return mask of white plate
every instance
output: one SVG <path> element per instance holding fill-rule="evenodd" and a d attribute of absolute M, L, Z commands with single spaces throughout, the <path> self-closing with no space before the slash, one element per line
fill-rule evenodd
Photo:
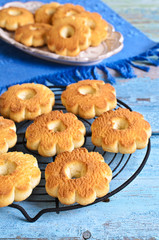
<path fill-rule="evenodd" d="M 119 52 L 123 47 L 123 37 L 121 33 L 115 31 L 114 27 L 113 26 L 109 24 L 108 27 L 108 36 L 106 40 L 102 42 L 99 46 L 95 47 L 90 47 L 86 50 L 81 52 L 80 53 L 79 55 L 75 57 L 63 56 L 57 55 L 59 54 L 52 53 L 46 48 L 48 47 L 36 48 L 28 47 L 22 44 L 15 41 L 14 38 L 14 33 L 10 32 L 7 31 L 0 28 L 0 38 L 1 38 L 8 43 L 27 53 L 40 58 L 50 61 L 57 62 L 62 64 L 75 65 L 82 65 L 80 66 L 88 65 L 92 65 L 96 64 L 100 62 L 104 59 L 109 57 Z M 2 7 L 0 7 L 0 9 L 5 8 L 12 6 L 21 7 L 25 8 L 34 13 L 36 9 L 40 7 L 43 3 L 41 2 L 33 1 L 32 1 L 24 3 L 20 2 L 11 2 L 6 4 Z"/>

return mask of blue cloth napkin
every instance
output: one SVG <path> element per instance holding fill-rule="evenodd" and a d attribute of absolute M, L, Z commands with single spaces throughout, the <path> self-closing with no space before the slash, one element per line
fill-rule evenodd
<path fill-rule="evenodd" d="M 21 51 L 14 47 L 0 40 L 0 92 L 4 92 L 8 86 L 15 84 L 27 82 L 34 82 L 45 83 L 46 79 L 56 85 L 67 85 L 76 81 L 84 79 L 99 79 L 100 77 L 97 70 L 99 68 L 108 76 L 106 81 L 113 84 L 115 80 L 108 71 L 107 67 L 117 70 L 124 78 L 130 78 L 135 76 L 133 71 L 132 66 L 137 67 L 148 72 L 149 68 L 145 65 L 146 63 L 158 66 L 159 64 L 159 44 L 151 40 L 140 31 L 127 22 L 100 0 L 93 0 L 89 1 L 83 0 L 58 0 L 58 2 L 63 3 L 71 2 L 74 4 L 79 4 L 85 7 L 86 10 L 93 12 L 97 12 L 101 14 L 103 18 L 114 26 L 116 31 L 118 31 L 122 33 L 124 37 L 124 47 L 121 52 L 109 58 L 104 60 L 99 64 L 95 66 L 84 67 L 68 66 L 47 61 L 39 59 Z M 4 0 L 0 0 L 0 5 L 4 5 L 8 2 L 13 2 L 13 0 L 8 1 Z M 49 0 L 43 0 L 43 3 L 52 2 Z M 144 64 L 137 64 L 135 61 L 143 62 Z M 26 2 L 25 0 L 21 0 L 21 2 Z"/>

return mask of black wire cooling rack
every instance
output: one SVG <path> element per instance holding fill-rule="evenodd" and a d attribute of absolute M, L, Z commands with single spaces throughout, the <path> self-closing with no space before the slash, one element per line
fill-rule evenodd
<path fill-rule="evenodd" d="M 9 207 L 14 208 L 19 210 L 29 222 L 34 222 L 40 218 L 44 214 L 50 212 L 54 212 L 59 213 L 62 211 L 66 211 L 86 207 L 78 204 L 71 205 L 67 206 L 60 203 L 57 198 L 53 198 L 49 196 L 46 192 L 45 187 L 45 178 L 44 174 L 46 165 L 51 162 L 54 161 L 55 157 L 49 158 L 45 158 L 40 156 L 37 152 L 27 149 L 26 146 L 25 132 L 27 127 L 31 124 L 31 121 L 27 121 L 17 124 L 17 130 L 18 140 L 16 146 L 11 151 L 22 151 L 25 153 L 29 153 L 33 155 L 37 158 L 39 166 L 41 170 L 42 174 L 41 182 L 33 191 L 31 196 L 25 201 L 11 204 Z M 107 163 L 111 168 L 113 173 L 113 177 L 111 183 L 110 182 L 111 191 L 103 197 L 97 199 L 92 203 L 86 206 L 95 204 L 102 201 L 109 201 L 109 198 L 114 195 L 120 191 L 133 181 L 143 168 L 149 156 L 151 146 L 150 139 L 147 147 L 144 152 L 143 159 L 140 160 L 138 165 L 134 172 L 121 184 L 118 186 L 112 183 L 118 182 L 119 174 L 123 173 L 127 168 L 128 163 L 132 157 L 132 154 L 122 154 L 118 153 L 118 154 L 109 153 L 104 151 L 100 148 L 98 148 L 91 143 L 91 132 L 90 127 L 94 119 L 90 120 L 86 120 L 79 117 L 79 118 L 84 124 L 86 128 L 86 133 L 84 146 L 90 151 L 97 151 L 101 153 Z M 52 110 L 62 110 L 66 112 L 65 108 L 61 103 L 60 96 L 61 98 L 61 92 L 66 88 L 61 86 L 48 86 L 55 94 L 55 105 Z M 33 218 L 30 216 L 25 208 L 26 204 L 25 204 L 27 200 L 28 203 L 41 203 L 42 207 Z M 117 102 L 117 108 L 119 107 L 131 109 L 127 104 L 118 99 Z M 46 206 L 51 204 L 51 207 L 46 208 Z M 32 206 L 30 204 L 30 209 Z M 27 207 L 28 210 L 28 204 Z"/>

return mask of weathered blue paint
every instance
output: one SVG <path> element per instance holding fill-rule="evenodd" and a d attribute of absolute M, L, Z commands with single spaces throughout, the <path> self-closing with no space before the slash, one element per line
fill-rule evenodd
<path fill-rule="evenodd" d="M 111 198 L 110 203 L 99 203 L 93 206 L 69 212 L 63 212 L 58 215 L 54 213 L 49 213 L 44 215 L 35 223 L 27 223 L 19 211 L 9 208 L 4 208 L 0 209 L 1 222 L 0 223 L 0 237 L 7 238 L 15 238 L 19 236 L 23 238 L 46 238 L 61 239 L 61 237 L 77 237 L 81 238 L 83 232 L 89 230 L 92 235 L 92 239 L 118 239 L 127 238 L 131 239 L 135 238 L 146 239 L 154 237 L 158 240 L 159 232 L 158 225 L 159 227 L 159 205 L 158 201 L 159 197 L 159 179 L 158 175 L 159 169 L 158 159 L 159 147 L 159 136 L 157 135 L 151 137 L 152 143 L 152 149 L 150 157 L 145 167 L 139 176 L 127 187 L 119 193 Z M 119 78 L 115 87 L 117 91 L 117 96 L 129 104 L 132 108 L 144 114 L 146 119 L 150 121 L 154 132 L 158 129 L 157 119 L 159 110 L 158 105 L 158 79 L 151 80 L 146 78 L 140 79 L 136 79 L 138 78 L 125 81 Z M 143 157 L 143 151 L 138 150 L 128 165 L 125 174 L 121 174 L 120 179 L 121 182 L 128 177 L 135 168 L 134 168 L 140 161 L 141 157 Z M 34 216 L 37 211 L 41 208 L 41 204 L 26 203 L 24 205 L 31 216 Z M 142 101 L 141 98 L 149 98 L 154 100 L 146 101 Z"/>

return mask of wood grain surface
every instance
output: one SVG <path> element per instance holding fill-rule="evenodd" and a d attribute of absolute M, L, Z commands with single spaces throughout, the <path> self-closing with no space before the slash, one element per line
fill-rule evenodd
<path fill-rule="evenodd" d="M 128 21 L 137 28 L 141 30 L 144 33 L 150 38 L 155 41 L 159 42 L 159 1 L 157 0 L 150 1 L 148 0 L 132 0 L 134 1 L 126 0 L 102 0 L 107 4 L 113 9 L 121 16 Z"/>
<path fill-rule="evenodd" d="M 7 208 L 0 209 L 0 235 L 1 239 L 43 239 L 66 240 L 86 239 L 95 240 L 102 240 L 119 239 L 128 240 L 143 239 L 155 240 L 159 239 L 159 148 L 159 72 L 159 68 L 151 67 L 150 73 L 146 73 L 138 70 L 135 70 L 138 77 L 131 79 L 124 79 L 116 75 L 117 79 L 117 83 L 115 86 L 117 93 L 117 97 L 125 102 L 134 110 L 143 114 L 146 120 L 150 122 L 153 132 L 151 139 L 152 147 L 150 156 L 146 165 L 140 174 L 133 182 L 120 192 L 112 197 L 109 202 L 102 202 L 92 206 L 69 212 L 62 212 L 59 214 L 52 213 L 44 214 L 36 223 L 29 223 L 25 221 L 21 213 L 15 209 Z M 155 41 L 159 41 L 159 1 L 137 0 L 129 1 L 131 0 L 104 0 L 107 4 L 136 27 L 138 28 Z M 135 156 L 128 167 L 128 171 L 125 175 L 121 174 L 119 181 L 123 181 L 127 178 L 127 174 L 134 170 L 143 153 L 142 150 L 136 152 Z M 31 216 L 40 209 L 40 203 L 36 204 L 32 203 L 32 209 L 28 209 L 28 205 L 24 203 Z"/>

